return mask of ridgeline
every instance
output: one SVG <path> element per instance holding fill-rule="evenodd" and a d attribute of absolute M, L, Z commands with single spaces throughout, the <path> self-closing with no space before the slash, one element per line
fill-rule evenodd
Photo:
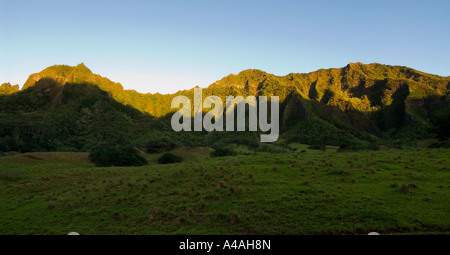
<path fill-rule="evenodd" d="M 224 98 L 229 95 L 280 96 L 280 108 L 281 139 L 274 145 L 258 144 L 259 135 L 253 132 L 184 132 L 176 133 L 170 129 L 171 103 L 173 96 L 184 95 L 193 99 L 193 89 L 181 91 L 171 95 L 153 94 L 142 94 L 132 90 L 124 90 L 122 85 L 92 72 L 82 63 L 77 66 L 55 65 L 31 75 L 22 88 L 5 83 L 0 88 L 0 151 L 89 151 L 98 147 L 114 145 L 129 145 L 148 150 L 177 147 L 182 145 L 197 146 L 216 146 L 233 143 L 244 144 L 254 149 L 285 145 L 291 142 L 305 143 L 317 148 L 322 148 L 326 145 L 337 145 L 343 150 L 377 149 L 388 147 L 402 148 L 426 139 L 434 141 L 439 146 L 446 146 L 450 130 L 449 123 L 450 116 L 449 99 L 450 78 L 424 73 L 407 67 L 371 64 L 352 63 L 342 68 L 323 69 L 307 74 L 293 73 L 283 76 L 277 76 L 258 70 L 245 70 L 236 75 L 230 74 L 203 90 L 203 96 L 214 95 Z"/>

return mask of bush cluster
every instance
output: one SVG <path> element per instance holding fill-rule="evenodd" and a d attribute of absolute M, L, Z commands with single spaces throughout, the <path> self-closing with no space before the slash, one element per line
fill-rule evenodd
<path fill-rule="evenodd" d="M 232 156 L 236 155 L 236 153 L 232 148 L 226 147 L 220 147 L 218 148 L 214 148 L 216 149 L 212 152 L 211 153 L 211 157 L 219 157 L 228 156 Z"/>
<path fill-rule="evenodd" d="M 96 166 L 108 167 L 111 166 L 142 166 L 148 163 L 146 159 L 136 153 L 138 152 L 133 148 L 109 148 L 107 149 L 101 149 L 91 152 L 89 156 L 90 161 L 96 164 Z"/>
<path fill-rule="evenodd" d="M 178 163 L 183 161 L 183 158 L 182 158 L 171 153 L 166 153 L 162 155 L 157 161 L 160 165 L 161 164 Z"/>

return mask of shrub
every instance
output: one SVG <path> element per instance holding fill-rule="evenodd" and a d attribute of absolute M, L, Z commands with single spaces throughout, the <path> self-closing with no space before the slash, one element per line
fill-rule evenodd
<path fill-rule="evenodd" d="M 149 153 L 157 153 L 161 150 L 166 150 L 175 148 L 181 145 L 180 144 L 180 143 L 174 139 L 170 137 L 155 137 L 146 143 L 147 151 Z"/>
<path fill-rule="evenodd" d="M 90 153 L 89 156 L 90 161 L 96 164 L 96 166 L 102 166 L 106 167 L 113 166 L 141 166 L 147 164 L 147 160 L 141 156 L 137 154 L 137 151 L 133 148 L 110 148 L 108 149 L 101 149 Z"/>
<path fill-rule="evenodd" d="M 158 159 L 158 163 L 161 164 L 177 163 L 182 162 L 183 158 L 182 158 L 171 153 L 165 153 Z"/>
<path fill-rule="evenodd" d="M 309 149 L 316 150 L 320 150 L 325 151 L 326 149 L 326 145 L 322 144 L 315 144 L 311 145 L 307 148 Z"/>
<path fill-rule="evenodd" d="M 441 140 L 448 139 L 450 136 L 450 108 L 447 107 L 437 112 L 433 118 L 432 117 L 431 121 L 434 126 L 434 130 L 437 135 Z"/>
<path fill-rule="evenodd" d="M 286 149 L 277 145 L 271 144 L 262 144 L 260 147 L 255 150 L 255 151 L 260 152 L 266 152 L 276 154 L 286 153 Z"/>
<path fill-rule="evenodd" d="M 211 157 L 219 157 L 228 156 L 232 156 L 236 155 L 236 153 L 232 148 L 226 147 L 222 147 L 218 148 L 215 148 L 215 151 L 211 152 Z"/>
<path fill-rule="evenodd" d="M 437 142 L 433 143 L 428 146 L 430 148 L 450 148 L 450 140 L 448 140 L 441 142 Z"/>

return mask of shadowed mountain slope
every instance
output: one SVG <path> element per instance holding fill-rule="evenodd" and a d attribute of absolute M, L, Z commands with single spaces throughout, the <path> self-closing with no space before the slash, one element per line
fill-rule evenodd
<path fill-rule="evenodd" d="M 448 132 L 444 130 L 448 123 L 450 78 L 424 73 L 407 67 L 372 64 L 352 63 L 343 68 L 323 69 L 307 74 L 292 73 L 285 76 L 277 76 L 258 70 L 245 70 L 236 75 L 232 74 L 212 84 L 203 91 L 203 96 L 216 95 L 225 100 L 225 96 L 254 95 L 279 96 L 282 138 L 289 142 L 299 142 L 321 146 L 325 144 L 337 145 L 344 149 L 375 148 L 381 145 L 399 144 L 416 139 L 432 138 L 438 133 L 440 138 L 448 138 Z M 142 94 L 132 90 L 124 90 L 121 84 L 91 72 L 83 63 L 75 67 L 62 65 L 52 66 L 30 76 L 20 91 L 16 85 L 4 84 L 0 87 L 0 113 L 2 117 L 1 132 L 3 150 L 37 150 L 69 147 L 69 149 L 88 150 L 100 142 L 123 144 L 138 140 L 144 142 L 149 133 L 171 132 L 169 118 L 174 110 L 170 108 L 172 98 L 180 94 L 193 98 L 193 89 L 181 91 L 171 95 L 151 94 Z M 213 132 L 201 134 L 205 142 L 220 137 L 235 137 L 224 141 L 240 141 L 239 135 Z M 23 145 L 29 149 L 20 149 L 20 139 L 28 133 L 27 141 L 34 143 L 37 138 L 44 148 Z M 188 139 L 183 135 L 183 142 L 177 141 L 184 144 Z"/>

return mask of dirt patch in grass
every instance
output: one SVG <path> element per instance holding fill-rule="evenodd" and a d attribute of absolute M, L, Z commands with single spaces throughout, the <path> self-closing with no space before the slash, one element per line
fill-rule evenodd
<path fill-rule="evenodd" d="M 24 155 L 21 157 L 25 157 L 36 160 L 43 160 L 40 158 L 36 157 L 32 155 Z"/>

